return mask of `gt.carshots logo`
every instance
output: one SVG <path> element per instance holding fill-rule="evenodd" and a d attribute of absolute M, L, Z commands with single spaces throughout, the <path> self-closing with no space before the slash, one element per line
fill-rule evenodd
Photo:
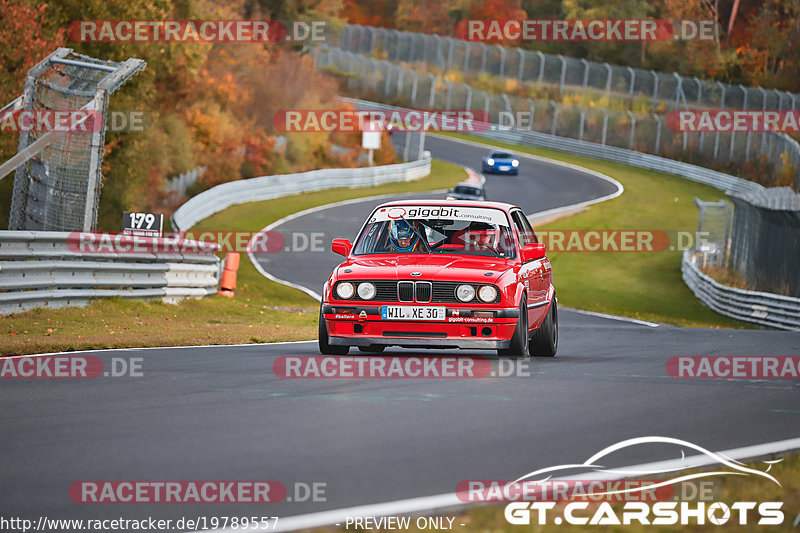
<path fill-rule="evenodd" d="M 761 477 L 779 486 L 779 482 L 767 472 L 776 461 L 768 461 L 769 466 L 763 471 L 748 467 L 721 454 L 714 453 L 692 443 L 678 439 L 652 436 L 630 439 L 607 447 L 580 464 L 570 464 L 538 469 L 506 485 L 520 487 L 533 483 L 533 488 L 528 488 L 528 501 L 514 501 L 506 506 L 504 516 L 509 523 L 517 525 L 543 524 L 600 525 L 691 525 L 723 525 L 730 522 L 739 524 L 778 525 L 784 522 L 783 502 L 771 501 L 762 502 L 742 501 L 728 503 L 720 501 L 663 501 L 656 491 L 701 478 L 730 475 Z M 663 454 L 664 446 L 676 447 L 680 454 L 680 459 L 643 465 L 614 468 L 605 466 L 619 461 L 618 455 L 626 453 L 630 447 L 652 446 Z M 548 492 L 552 494 L 553 480 L 558 472 L 581 471 L 564 479 L 574 484 L 590 470 L 604 481 L 582 486 L 577 499 L 565 486 L 561 489 L 567 504 L 557 506 L 556 498 L 547 497 Z M 611 478 L 621 479 L 631 475 L 661 476 L 689 469 L 699 464 L 714 465 L 711 472 L 689 473 L 651 482 L 614 485 Z M 684 450 L 701 453 L 687 459 Z M 508 494 L 508 499 L 519 499 L 519 491 Z M 625 502 L 620 509 L 611 505 L 611 501 Z M 507 498 L 502 492 L 495 492 L 497 500 Z M 477 485 L 478 494 L 483 495 L 484 487 Z"/>
<path fill-rule="evenodd" d="M 273 116 L 273 126 L 279 132 L 356 132 L 403 131 L 418 132 L 423 131 L 446 132 L 479 132 L 488 130 L 491 121 L 487 113 L 481 111 L 463 110 L 417 110 L 404 109 L 392 111 L 341 110 L 279 110 Z"/>

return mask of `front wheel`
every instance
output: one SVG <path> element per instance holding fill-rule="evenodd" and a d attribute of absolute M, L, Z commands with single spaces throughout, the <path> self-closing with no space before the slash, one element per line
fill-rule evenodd
<path fill-rule="evenodd" d="M 529 337 L 527 314 L 527 297 L 523 294 L 520 306 L 518 322 L 514 333 L 512 337 L 510 346 L 506 349 L 498 349 L 498 353 L 500 357 L 520 358 L 526 358 L 530 357 Z"/>
<path fill-rule="evenodd" d="M 556 355 L 558 344 L 558 318 L 557 301 L 554 297 L 547 315 L 541 326 L 534 333 L 531 338 L 532 351 L 535 356 L 552 357 Z"/>
<path fill-rule="evenodd" d="M 327 331 L 326 322 L 322 311 L 322 307 L 320 307 L 319 320 L 319 330 L 318 337 L 319 351 L 325 355 L 346 355 L 349 351 L 349 346 L 334 346 L 329 344 L 329 337 Z"/>

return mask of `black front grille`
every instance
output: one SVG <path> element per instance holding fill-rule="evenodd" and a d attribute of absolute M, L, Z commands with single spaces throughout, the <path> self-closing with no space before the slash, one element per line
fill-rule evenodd
<path fill-rule="evenodd" d="M 371 281 L 376 287 L 376 297 L 371 302 L 435 303 L 439 304 L 460 303 L 455 294 L 456 289 L 463 282 L 439 281 L 408 281 L 404 280 L 399 282 L 393 281 Z M 476 297 L 470 304 L 485 304 Z M 497 296 L 492 303 L 499 303 L 501 298 L 498 290 Z M 364 301 L 356 295 L 349 301 Z M 477 291 L 482 284 L 471 284 Z M 355 286 L 366 280 L 352 281 Z"/>
<path fill-rule="evenodd" d="M 400 281 L 397 285 L 397 301 L 404 302 L 412 302 L 414 299 L 414 283 L 409 281 Z"/>
<path fill-rule="evenodd" d="M 426 303 L 431 302 L 432 296 L 432 283 L 425 281 L 419 281 L 415 283 L 416 293 L 416 301 L 420 303 Z"/>

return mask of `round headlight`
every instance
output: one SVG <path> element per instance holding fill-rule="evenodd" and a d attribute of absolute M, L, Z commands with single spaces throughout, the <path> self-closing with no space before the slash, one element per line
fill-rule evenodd
<path fill-rule="evenodd" d="M 482 301 L 486 303 L 490 303 L 494 301 L 497 295 L 497 290 L 493 286 L 489 285 L 485 285 L 480 288 L 478 292 L 478 296 Z"/>
<path fill-rule="evenodd" d="M 342 282 L 337 285 L 336 290 L 337 296 L 343 299 L 348 299 L 352 298 L 355 292 L 355 289 L 352 283 L 346 282 Z"/>
<path fill-rule="evenodd" d="M 376 294 L 376 287 L 371 283 L 366 282 L 358 284 L 357 291 L 359 297 L 364 300 L 370 300 L 374 298 Z"/>
<path fill-rule="evenodd" d="M 512 161 L 512 166 L 514 167 L 518 167 L 519 165 L 519 161 L 515 159 L 515 160 Z"/>
<path fill-rule="evenodd" d="M 489 158 L 487 161 L 487 164 L 491 166 L 492 165 L 494 165 L 494 161 L 493 158 Z"/>
<path fill-rule="evenodd" d="M 470 285 L 464 284 L 458 286 L 456 290 L 456 295 L 459 300 L 463 302 L 469 302 L 475 298 L 475 289 Z"/>

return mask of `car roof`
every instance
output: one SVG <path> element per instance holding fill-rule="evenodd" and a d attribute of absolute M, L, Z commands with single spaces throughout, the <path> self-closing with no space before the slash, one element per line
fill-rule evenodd
<path fill-rule="evenodd" d="M 505 211 L 509 211 L 519 207 L 508 203 L 489 201 L 461 200 L 448 200 L 426 199 L 418 200 L 411 199 L 407 200 L 397 200 L 381 204 L 375 207 L 383 207 L 414 204 L 415 205 L 445 206 L 449 207 L 456 206 L 480 207 L 489 208 L 497 208 Z"/>
<path fill-rule="evenodd" d="M 507 154 L 511 156 L 513 156 L 513 152 L 512 152 L 508 150 L 503 150 L 497 149 L 499 150 L 492 150 L 490 153 L 490 155 L 497 154 Z"/>

